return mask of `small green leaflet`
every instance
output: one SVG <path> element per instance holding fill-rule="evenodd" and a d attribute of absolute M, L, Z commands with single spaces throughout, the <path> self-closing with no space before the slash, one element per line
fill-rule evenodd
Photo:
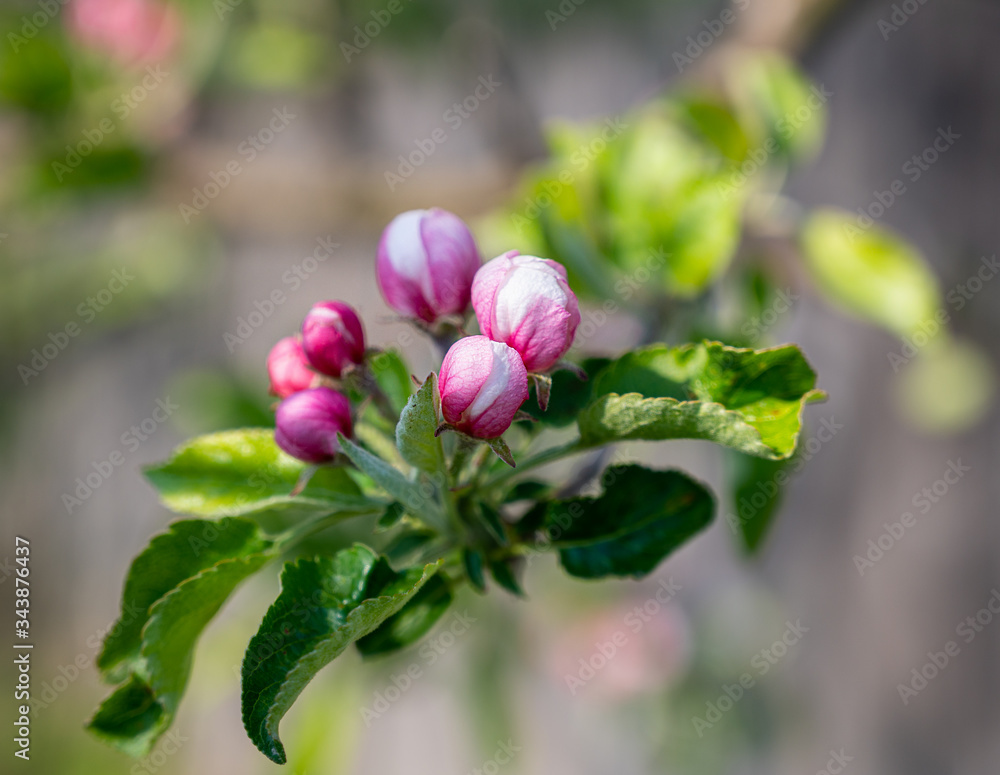
<path fill-rule="evenodd" d="M 403 508 L 408 514 L 423 519 L 431 525 L 438 525 L 442 519 L 437 515 L 440 510 L 438 503 L 427 495 L 424 490 L 406 478 L 400 471 L 376 456 L 345 438 L 341 433 L 337 435 L 344 453 L 363 473 L 367 475 L 382 489 L 401 504 Z"/>
<path fill-rule="evenodd" d="M 863 230 L 858 227 L 856 214 L 827 207 L 812 213 L 806 221 L 801 234 L 802 255 L 819 291 L 831 302 L 863 319 L 884 327 L 904 338 L 935 320 L 941 309 L 941 293 L 937 279 L 924 258 L 916 248 L 879 224 Z"/>
<path fill-rule="evenodd" d="M 604 473 L 605 492 L 597 498 L 578 498 L 547 503 L 543 529 L 559 553 L 561 563 L 570 575 L 590 579 L 611 576 L 641 577 L 649 573 L 669 554 L 711 523 L 715 506 L 713 497 L 704 486 L 679 471 L 653 471 L 637 465 L 612 466 Z"/>
<path fill-rule="evenodd" d="M 560 370 L 552 374 L 552 387 L 548 407 L 544 412 L 539 408 L 534 385 L 529 382 L 531 396 L 521 407 L 522 411 L 534 417 L 541 423 L 558 427 L 569 425 L 575 421 L 580 411 L 590 402 L 593 385 L 593 377 L 601 371 L 610 361 L 605 358 L 587 358 L 578 366 L 591 378 L 585 381 L 571 370 Z"/>
<path fill-rule="evenodd" d="M 712 342 L 675 348 L 656 345 L 629 353 L 608 366 L 597 378 L 594 390 L 596 398 L 578 417 L 582 444 L 589 446 L 624 440 L 702 439 L 716 442 L 749 454 L 773 460 L 788 458 L 794 450 L 801 428 L 801 417 L 804 404 L 826 397 L 814 388 L 816 376 L 797 347 L 790 345 L 762 350 L 735 348 Z"/>
<path fill-rule="evenodd" d="M 449 607 L 453 599 L 450 585 L 442 575 L 436 574 L 430 578 L 399 612 L 389 618 L 373 632 L 356 641 L 356 647 L 363 656 L 367 658 L 389 653 L 409 646 L 428 632 Z"/>
<path fill-rule="evenodd" d="M 187 520 L 172 524 L 169 532 L 156 537 L 132 563 L 123 592 L 122 616 L 107 637 L 97 663 L 104 679 L 123 684 L 102 704 L 88 726 L 93 733 L 131 755 L 145 755 L 172 722 L 189 678 L 194 647 L 205 625 L 212 619 L 238 584 L 276 556 L 276 545 L 261 536 L 255 523 L 242 518 L 226 518 L 219 521 Z"/>
<path fill-rule="evenodd" d="M 371 354 L 368 360 L 368 365 L 376 381 L 389 400 L 394 409 L 398 412 L 403 409 L 412 393 L 412 383 L 409 369 L 399 352 L 391 349 Z"/>
<path fill-rule="evenodd" d="M 431 373 L 416 394 L 411 396 L 400 416 L 395 432 L 397 446 L 401 455 L 406 462 L 420 470 L 433 474 L 444 470 L 444 459 L 440 439 L 434 435 L 438 424 L 435 402 L 436 375 Z"/>
<path fill-rule="evenodd" d="M 283 510 L 304 516 L 335 512 L 356 513 L 380 510 L 384 505 L 365 498 L 348 474 L 342 469 L 325 466 L 316 471 L 303 491 L 295 497 L 289 495 L 307 466 L 283 452 L 274 442 L 273 429 L 257 428 L 225 431 L 195 438 L 178 448 L 168 462 L 146 468 L 145 474 L 157 489 L 165 506 L 175 512 L 207 517 L 234 516 L 256 514 L 266 510 Z"/>
<path fill-rule="evenodd" d="M 305 559 L 286 564 L 282 574 L 280 594 L 268 611 L 257 633 L 248 645 L 242 672 L 242 702 L 244 726 L 251 740 L 272 761 L 281 764 L 287 761 L 284 748 L 278 736 L 279 723 L 298 696 L 319 670 L 338 656 L 352 643 L 371 633 L 402 609 L 434 575 L 440 566 L 439 562 L 397 573 L 371 549 L 359 544 L 332 557 Z"/>
<path fill-rule="evenodd" d="M 768 532 L 782 498 L 785 484 L 790 477 L 787 469 L 795 458 L 777 461 L 766 460 L 732 452 L 726 459 L 727 477 L 731 488 L 734 512 L 726 517 L 732 529 L 739 534 L 744 549 L 749 553 L 754 553 L 759 549 Z"/>

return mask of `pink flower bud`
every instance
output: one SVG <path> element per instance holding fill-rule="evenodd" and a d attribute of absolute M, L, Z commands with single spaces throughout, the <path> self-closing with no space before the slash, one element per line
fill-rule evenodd
<path fill-rule="evenodd" d="M 580 317 L 577 299 L 567 282 L 565 268 L 557 262 L 511 251 L 486 263 L 476 274 L 472 289 L 472 301 L 482 334 L 512 347 L 520 354 L 528 372 L 545 372 L 557 362 L 571 346 Z"/>
<path fill-rule="evenodd" d="M 270 380 L 272 394 L 283 398 L 312 386 L 317 378 L 316 373 L 310 369 L 300 342 L 296 337 L 285 337 L 276 343 L 267 357 L 267 368 Z"/>
<path fill-rule="evenodd" d="M 365 346 L 364 333 L 360 319 L 352 307 L 340 301 L 324 301 L 314 305 L 306 316 L 302 328 L 302 348 L 311 366 L 323 374 L 337 378 L 352 364 L 360 364 L 364 361 Z"/>
<path fill-rule="evenodd" d="M 481 258 L 472 235 L 465 223 L 456 215 L 438 208 L 404 212 L 393 219 L 383 232 L 377 253 L 377 281 L 386 303 L 400 314 L 432 323 L 443 316 L 461 314 L 468 308 L 473 278 L 481 264 Z"/>
<path fill-rule="evenodd" d="M 458 340 L 446 354 L 440 370 L 439 385 L 444 419 L 456 429 L 476 438 L 489 439 L 498 437 L 509 428 L 518 409 L 528 397 L 527 372 L 517 352 L 503 343 L 495 342 L 483 336 L 470 336 Z"/>
<path fill-rule="evenodd" d="M 278 446 L 290 455 L 308 463 L 324 463 L 330 461 L 340 449 L 337 433 L 342 433 L 347 437 L 352 436 L 352 424 L 349 401 L 344 395 L 328 387 L 318 387 L 300 391 L 286 398 L 278 407 L 276 414 L 275 440 Z"/>

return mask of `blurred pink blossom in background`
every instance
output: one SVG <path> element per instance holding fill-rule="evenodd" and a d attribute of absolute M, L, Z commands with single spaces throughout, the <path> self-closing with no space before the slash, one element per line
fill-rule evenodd
<path fill-rule="evenodd" d="M 686 671 L 691 649 L 688 621 L 682 610 L 675 605 L 658 606 L 654 615 L 641 605 L 633 608 L 621 606 L 595 613 L 561 633 L 554 642 L 547 661 L 550 673 L 571 695 L 613 702 L 624 701 L 642 694 L 662 691 L 682 677 Z"/>
<path fill-rule="evenodd" d="M 123 65 L 139 65 L 161 61 L 171 54 L 179 41 L 180 19 L 175 8 L 171 5 L 153 0 L 72 0 L 67 9 L 69 35 L 83 46 L 102 52 Z"/>

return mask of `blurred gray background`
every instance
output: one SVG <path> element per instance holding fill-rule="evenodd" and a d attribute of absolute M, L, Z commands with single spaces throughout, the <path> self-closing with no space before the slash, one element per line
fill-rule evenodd
<path fill-rule="evenodd" d="M 412 651 L 387 664 L 364 665 L 352 658 L 327 670 L 283 723 L 283 734 L 303 753 L 293 772 L 464 773 L 483 766 L 508 737 L 520 748 L 501 771 L 513 773 L 820 773 L 836 753 L 850 757 L 845 773 L 986 775 L 1000 769 L 1000 620 L 980 625 L 967 643 L 958 627 L 986 606 L 999 587 L 1000 415 L 994 406 L 978 426 L 955 435 L 923 433 L 898 412 L 898 381 L 887 358 L 900 342 L 826 306 L 808 291 L 769 335 L 801 344 L 831 400 L 808 409 L 805 439 L 815 439 L 825 420 L 839 428 L 794 478 L 772 535 L 756 560 L 739 556 L 725 522 L 726 502 L 715 525 L 643 582 L 593 586 L 565 579 L 549 559 L 531 564 L 526 603 L 499 594 L 458 600 L 477 622 L 434 662 Z M 431 30 L 418 55 L 373 40 L 336 86 L 284 93 L 231 90 L 192 107 L 154 192 L 161 203 L 185 202 L 279 106 L 298 116 L 197 219 L 214 223 L 212 255 L 184 292 L 151 300 L 119 322 L 102 316 L 26 386 L 15 372 L 38 343 L 5 347 L 1 557 L 12 555 L 15 534 L 31 539 L 33 679 L 57 695 L 35 718 L 32 772 L 277 772 L 253 749 L 240 728 L 237 662 L 277 586 L 270 573 L 243 588 L 203 639 L 178 725 L 180 750 L 137 764 L 87 738 L 81 726 L 104 693 L 91 664 L 101 632 L 114 620 L 128 559 L 170 519 L 139 471 L 209 423 L 191 385 L 219 372 L 233 376 L 265 399 L 264 359 L 273 341 L 293 331 L 315 299 L 346 298 L 362 312 L 372 343 L 391 343 L 404 331 L 378 297 L 372 272 L 377 235 L 396 212 L 439 205 L 474 220 L 507 199 L 521 166 L 544 153 L 540 127 L 546 120 L 598 118 L 624 111 L 680 79 L 672 55 L 723 9 L 718 3 L 583 3 L 550 31 L 546 3 L 522 4 L 502 19 L 469 2 L 445 28 Z M 797 168 L 787 190 L 807 205 L 867 206 L 938 133 L 949 126 L 961 137 L 881 219 L 921 247 L 947 291 L 973 275 L 1000 243 L 996 182 L 1000 173 L 1000 5 L 984 0 L 928 0 L 886 39 L 878 24 L 894 11 L 891 2 L 804 3 L 793 0 L 753 0 L 698 64 L 699 77 L 711 78 L 711 59 L 743 46 L 778 45 L 798 56 L 812 80 L 831 89 L 827 143 L 814 163 Z M 639 635 L 641 644 L 574 696 L 564 675 L 670 578 L 681 589 Z M 489 72 L 505 85 L 391 192 L 383 175 Z M 334 254 L 232 353 L 223 338 L 307 256 L 323 236 L 340 243 Z M 693 726 L 755 660 L 798 619 L 808 630 L 702 738 Z M 1000 285 L 989 284 L 952 317 L 954 330 L 1000 364 Z M 619 455 L 681 465 L 712 484 L 721 482 L 718 459 L 699 442 L 625 447 Z M 100 225 L 129 230 L 128 199 L 64 218 L 58 235 L 70 253 Z M 415 660 L 426 674 L 369 727 L 359 712 Z M 70 514 L 61 497 L 118 448 L 126 461 Z M 905 705 L 898 689 L 951 639 L 961 647 L 945 668 Z M 109 278 L 101 274 L 69 296 L 38 300 L 52 331 Z M 916 522 L 862 576 L 855 560 L 907 511 Z M 150 416 L 160 398 L 179 408 L 131 452 L 121 436 Z M 971 469 L 922 511 L 915 501 L 957 461 Z M 594 345 L 612 352 L 635 334 L 627 321 L 614 321 Z M 0 119 L 0 143 L 8 160 L 16 147 L 18 118 Z M 409 352 L 416 374 L 434 368 L 432 348 L 423 342 Z M 13 581 L 1 577 L 3 610 L 13 611 Z M 6 721 L 14 703 L 8 694 L 0 716 Z"/>

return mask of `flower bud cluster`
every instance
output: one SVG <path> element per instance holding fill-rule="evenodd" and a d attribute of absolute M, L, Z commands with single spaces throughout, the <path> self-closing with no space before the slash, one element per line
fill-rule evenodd
<path fill-rule="evenodd" d="M 311 463 L 325 463 L 331 461 L 339 451 L 337 432 L 351 437 L 353 425 L 348 397 L 325 383 L 340 379 L 364 363 L 365 353 L 365 338 L 361 320 L 353 308 L 341 301 L 323 301 L 314 305 L 305 317 L 300 337 L 285 337 L 271 349 L 267 362 L 272 394 L 283 399 L 276 412 L 275 442 L 290 455 Z"/>
<path fill-rule="evenodd" d="M 440 411 L 446 427 L 476 439 L 496 440 L 509 428 L 529 394 L 528 381 L 554 369 L 571 346 L 580 320 L 579 306 L 561 263 L 511 250 L 483 264 L 471 231 L 458 216 L 437 208 L 404 212 L 393 219 L 384 230 L 377 249 L 376 279 L 383 298 L 393 310 L 444 341 L 462 333 L 445 354 L 439 376 Z M 310 463 L 329 463 L 339 451 L 338 432 L 350 438 L 353 424 L 350 400 L 334 388 L 357 372 L 365 374 L 365 336 L 361 321 L 354 309 L 340 300 L 315 303 L 306 316 L 299 336 L 279 340 L 266 361 L 273 394 L 283 399 L 276 413 L 276 442 L 288 453 Z M 465 337 L 462 326 L 471 305 L 481 334 Z M 372 380 L 361 380 L 360 385 L 372 387 Z"/>

